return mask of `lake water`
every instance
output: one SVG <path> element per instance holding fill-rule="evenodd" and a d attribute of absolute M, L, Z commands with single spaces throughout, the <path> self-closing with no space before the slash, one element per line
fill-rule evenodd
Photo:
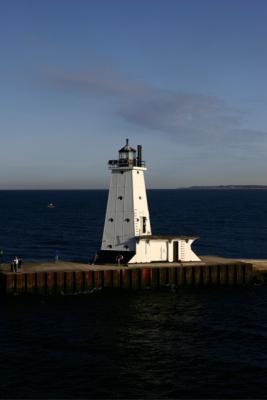
<path fill-rule="evenodd" d="M 267 330 L 267 291 L 265 285 L 241 288 L 172 289 L 131 291 L 111 290 L 98 291 L 86 296 L 68 296 L 44 298 L 1 298 L 0 307 L 1 328 L 0 333 L 0 398 L 188 398 L 267 398 L 267 357 L 266 352 Z M 107 191 L 35 191 L 15 192 L 1 191 L 0 196 L 0 246 L 4 251 L 7 260 L 15 254 L 22 255 L 24 259 L 53 259 L 55 249 L 59 249 L 61 258 L 87 261 L 100 246 L 107 196 Z M 267 191 L 155 191 L 148 191 L 153 233 L 195 234 L 201 236 L 194 249 L 199 254 L 216 254 L 221 256 L 267 258 L 266 234 L 267 230 Z M 49 201 L 57 204 L 55 209 L 46 208 Z"/>
<path fill-rule="evenodd" d="M 25 259 L 50 259 L 54 257 L 55 250 L 60 250 L 60 258 L 87 261 L 99 249 L 101 242 L 108 191 L 89 191 L 0 191 L 0 246 L 4 249 L 7 260 L 17 254 L 21 255 Z M 267 190 L 228 191 L 208 190 L 149 190 L 148 197 L 153 234 L 174 234 L 197 235 L 201 238 L 196 242 L 194 249 L 200 254 L 214 254 L 228 257 L 267 258 Z M 57 207 L 52 210 L 46 207 L 52 201 Z"/>

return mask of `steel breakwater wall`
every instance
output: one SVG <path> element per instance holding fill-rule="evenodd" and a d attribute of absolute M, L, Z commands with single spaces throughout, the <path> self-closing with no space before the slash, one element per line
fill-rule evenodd
<path fill-rule="evenodd" d="M 233 264 L 203 265 L 196 266 L 160 267 L 129 268 L 125 267 L 123 269 L 79 271 L 64 271 L 24 273 L 0 273 L 0 294 L 5 295 L 19 294 L 44 295 L 69 294 L 84 294 L 96 289 L 105 288 L 137 289 L 152 288 L 157 288 L 172 285 L 177 287 L 182 286 L 232 285 L 242 285 L 250 283 L 252 279 L 252 265 L 244 263 L 237 263 Z"/>

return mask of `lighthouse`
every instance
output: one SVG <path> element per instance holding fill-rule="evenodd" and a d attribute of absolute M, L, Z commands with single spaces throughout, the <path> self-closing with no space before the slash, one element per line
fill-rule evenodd
<path fill-rule="evenodd" d="M 124 262 L 131 263 L 169 262 L 188 261 L 201 261 L 192 250 L 191 245 L 197 237 L 177 236 L 158 236 L 152 235 L 144 176 L 146 170 L 145 163 L 142 158 L 142 146 L 138 145 L 136 150 L 129 145 L 129 140 L 126 138 L 126 144 L 119 150 L 117 159 L 108 161 L 108 165 L 111 172 L 111 178 L 105 220 L 101 249 L 99 253 L 99 262 L 116 262 L 119 256 L 123 256 Z"/>

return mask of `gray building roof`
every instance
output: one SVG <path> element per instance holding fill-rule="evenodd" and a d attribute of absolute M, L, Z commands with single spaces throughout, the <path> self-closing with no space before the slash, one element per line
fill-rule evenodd
<path fill-rule="evenodd" d="M 169 241 L 177 239 L 177 240 L 181 239 L 180 240 L 200 239 L 199 238 L 198 236 L 193 236 L 175 235 L 144 235 L 136 238 L 138 241 L 138 239 L 141 240 L 169 240 Z"/>

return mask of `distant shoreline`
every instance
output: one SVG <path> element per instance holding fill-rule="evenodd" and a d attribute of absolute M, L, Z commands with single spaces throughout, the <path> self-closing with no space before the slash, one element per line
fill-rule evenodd
<path fill-rule="evenodd" d="M 267 190 L 267 185 L 220 185 L 218 186 L 197 186 L 185 187 L 177 188 L 177 190 Z"/>

